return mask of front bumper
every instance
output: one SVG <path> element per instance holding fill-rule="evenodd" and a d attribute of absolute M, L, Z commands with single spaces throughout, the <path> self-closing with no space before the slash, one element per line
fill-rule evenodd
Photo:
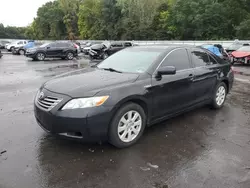
<path fill-rule="evenodd" d="M 65 111 L 60 110 L 66 102 L 67 102 L 71 99 L 66 96 L 59 96 L 65 99 L 50 111 L 44 111 L 35 101 L 34 111 L 36 120 L 41 127 L 48 132 L 57 135 L 73 139 L 76 139 L 84 141 L 106 141 L 108 137 L 108 130 L 109 124 L 112 118 L 112 108 L 103 106 L 94 108 L 79 109 L 69 110 L 63 110 Z M 53 93 L 49 92 L 49 96 L 53 95 Z M 45 92 L 48 96 L 48 91 Z"/>
<path fill-rule="evenodd" d="M 28 52 L 28 50 L 25 54 L 25 56 L 31 58 L 35 58 L 36 55 L 35 52 Z"/>

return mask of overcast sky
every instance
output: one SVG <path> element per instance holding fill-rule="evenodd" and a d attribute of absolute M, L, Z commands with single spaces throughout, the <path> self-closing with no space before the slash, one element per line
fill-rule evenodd
<path fill-rule="evenodd" d="M 4 26 L 10 25 L 8 26 L 26 26 L 33 22 L 33 18 L 37 16 L 36 15 L 37 10 L 39 7 L 47 2 L 52 1 L 50 0 L 0 0 L 0 23 L 4 23 Z"/>

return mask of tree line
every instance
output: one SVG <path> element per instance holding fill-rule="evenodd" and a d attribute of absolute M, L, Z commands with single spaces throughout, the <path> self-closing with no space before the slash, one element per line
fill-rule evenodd
<path fill-rule="evenodd" d="M 56 0 L 47 3 L 38 9 L 37 15 L 32 24 L 25 28 L 9 27 L 4 27 L 0 23 L 0 38 L 21 38 L 38 39 L 42 40 L 47 39 L 57 40 L 64 39 L 68 39 L 72 40 L 77 39 L 110 40 L 215 40 L 250 39 L 250 0 Z"/>

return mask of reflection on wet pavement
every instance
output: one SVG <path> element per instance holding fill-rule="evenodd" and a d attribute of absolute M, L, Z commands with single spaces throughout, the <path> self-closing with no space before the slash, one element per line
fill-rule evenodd
<path fill-rule="evenodd" d="M 57 75 L 61 73 L 77 69 L 68 62 L 60 61 L 47 63 L 29 62 L 23 57 L 6 56 L 0 62 L 0 74 L 2 78 L 10 79 L 11 83 L 5 80 L 0 83 L 0 115 L 1 119 L 0 134 L 0 152 L 6 149 L 6 153 L 0 154 L 0 188 L 41 188 L 45 187 L 62 188 L 66 187 L 107 188 L 159 188 L 182 187 L 198 188 L 202 187 L 209 188 L 213 187 L 226 188 L 250 188 L 250 104 L 249 100 L 250 85 L 236 82 L 233 92 L 228 96 L 228 100 L 224 108 L 219 111 L 212 110 L 208 107 L 201 108 L 148 128 L 138 144 L 130 148 L 118 150 L 106 143 L 99 144 L 83 143 L 61 139 L 46 134 L 37 125 L 33 116 L 33 98 L 40 85 L 48 79 L 47 75 Z M 16 79 L 14 75 L 22 75 L 26 75 Z M 14 78 L 8 77 L 11 71 Z"/>

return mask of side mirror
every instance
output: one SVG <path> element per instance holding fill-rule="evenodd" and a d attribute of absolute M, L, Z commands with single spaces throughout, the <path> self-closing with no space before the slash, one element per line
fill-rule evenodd
<path fill-rule="evenodd" d="M 50 49 L 50 47 L 47 47 L 47 49 Z"/>
<path fill-rule="evenodd" d="M 158 76 L 167 75 L 172 75 L 176 74 L 176 68 L 173 66 L 164 66 L 166 67 L 162 67 L 158 69 L 157 74 Z"/>

